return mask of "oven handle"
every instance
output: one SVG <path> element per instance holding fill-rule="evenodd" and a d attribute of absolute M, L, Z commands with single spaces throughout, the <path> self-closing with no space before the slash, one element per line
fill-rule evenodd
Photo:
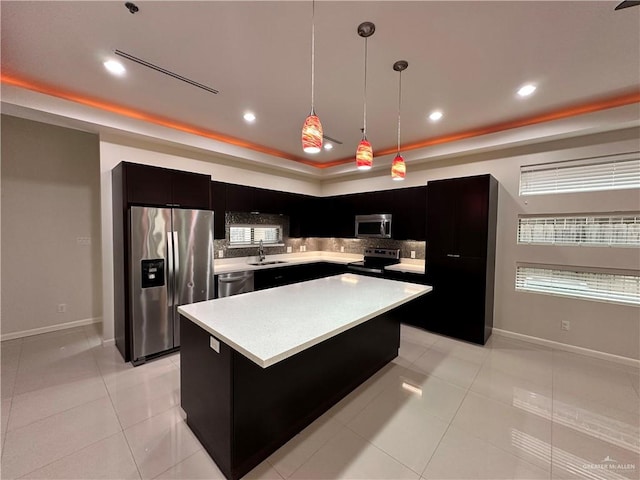
<path fill-rule="evenodd" d="M 381 269 L 378 269 L 363 267 L 351 265 L 347 265 L 347 268 L 356 271 L 357 271 L 380 274 L 382 275 L 385 272 Z"/>

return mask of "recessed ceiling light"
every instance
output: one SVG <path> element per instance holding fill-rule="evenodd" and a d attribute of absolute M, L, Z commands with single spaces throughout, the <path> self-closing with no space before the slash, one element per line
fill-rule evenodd
<path fill-rule="evenodd" d="M 329 142 L 325 142 L 324 145 L 324 149 L 327 150 L 332 150 L 333 146 L 333 144 Z"/>
<path fill-rule="evenodd" d="M 524 97 L 528 96 L 532 94 L 533 94 L 537 87 L 535 85 L 531 84 L 526 84 L 521 87 L 517 92 L 519 96 Z"/>
<path fill-rule="evenodd" d="M 245 121 L 249 123 L 253 123 L 256 119 L 256 115 L 251 112 L 246 112 L 243 117 Z"/>
<path fill-rule="evenodd" d="M 443 116 L 443 113 L 440 111 L 433 111 L 429 116 L 429 117 L 432 121 L 436 121 L 440 120 Z"/>
<path fill-rule="evenodd" d="M 104 67 L 112 74 L 121 76 L 122 75 L 126 72 L 125 68 L 120 62 L 113 60 L 108 60 L 103 63 Z"/>

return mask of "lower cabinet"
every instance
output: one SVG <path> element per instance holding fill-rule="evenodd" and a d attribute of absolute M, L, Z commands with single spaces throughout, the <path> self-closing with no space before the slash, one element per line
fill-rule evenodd
<path fill-rule="evenodd" d="M 425 312 L 428 312 L 428 305 L 434 292 L 431 292 L 396 308 L 391 313 L 396 321 L 406 324 L 426 329 L 427 327 L 425 320 Z M 385 271 L 384 279 L 395 280 L 412 283 L 431 285 L 427 280 L 426 275 L 417 273 L 394 271 Z"/>
<path fill-rule="evenodd" d="M 486 274 L 487 270 L 484 259 L 472 258 L 465 259 L 453 259 L 448 262 L 429 264 L 429 271 L 428 280 L 433 287 L 431 294 L 430 303 L 424 314 L 424 328 L 432 331 L 463 340 L 479 344 L 484 344 L 492 330 L 493 290 L 487 283 Z M 487 295 L 488 289 L 492 294 Z"/>
<path fill-rule="evenodd" d="M 254 272 L 254 289 L 259 290 L 276 287 L 339 274 L 346 272 L 346 266 L 327 262 L 318 262 L 308 264 L 283 266 L 272 268 L 261 269 Z"/>

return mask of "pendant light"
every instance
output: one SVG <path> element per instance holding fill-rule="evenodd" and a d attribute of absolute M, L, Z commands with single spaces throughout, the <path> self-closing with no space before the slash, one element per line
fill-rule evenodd
<path fill-rule="evenodd" d="M 356 165 L 358 170 L 368 170 L 372 168 L 373 160 L 373 153 L 371 145 L 367 139 L 366 134 L 366 98 L 367 76 L 367 44 L 368 38 L 375 33 L 375 25 L 371 22 L 364 22 L 359 25 L 357 30 L 359 35 L 365 39 L 364 74 L 364 99 L 363 118 L 362 139 L 357 147 L 356 156 Z"/>
<path fill-rule="evenodd" d="M 315 0 L 312 3 L 312 28 L 311 51 L 311 112 L 303 124 L 301 137 L 303 150 L 306 153 L 315 154 L 321 151 L 323 139 L 323 135 L 322 126 L 319 118 L 315 113 L 314 102 L 315 58 Z"/>
<path fill-rule="evenodd" d="M 391 174 L 392 179 L 398 181 L 404 180 L 406 175 L 406 166 L 403 158 L 400 153 L 400 143 L 401 121 L 401 110 L 402 88 L 402 73 L 408 66 L 408 61 L 401 60 L 394 63 L 393 70 L 399 72 L 399 84 L 398 107 L 397 145 L 397 154 L 392 163 Z"/>

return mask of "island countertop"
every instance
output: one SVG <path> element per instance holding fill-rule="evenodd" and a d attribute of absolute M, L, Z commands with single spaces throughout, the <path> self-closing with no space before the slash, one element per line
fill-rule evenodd
<path fill-rule="evenodd" d="M 261 367 L 266 368 L 293 355 L 431 291 L 433 287 L 422 285 L 351 274 L 343 274 L 305 282 L 182 306 L 178 308 L 178 312 Z"/>

